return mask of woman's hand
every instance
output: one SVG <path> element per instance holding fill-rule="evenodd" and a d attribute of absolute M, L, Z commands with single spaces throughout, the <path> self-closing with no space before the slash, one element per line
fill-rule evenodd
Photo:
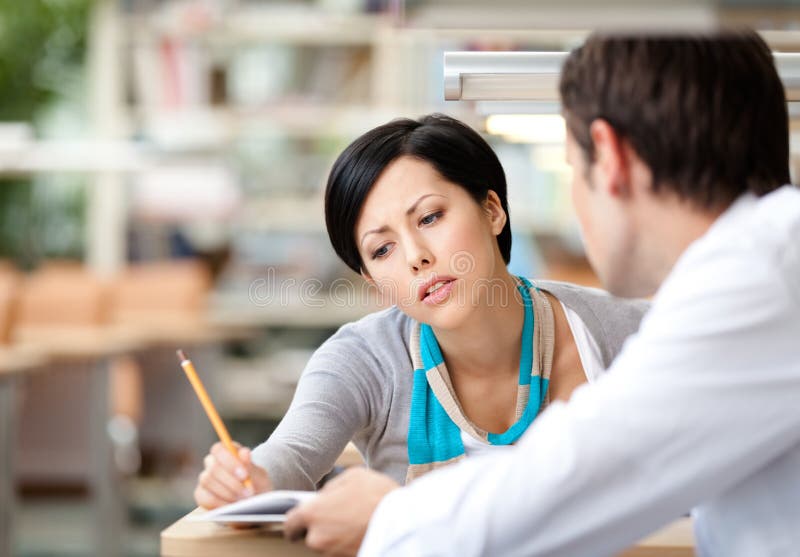
<path fill-rule="evenodd" d="M 204 459 L 204 470 L 200 473 L 194 495 L 195 501 L 200 507 L 211 509 L 237 501 L 255 494 L 271 490 L 272 486 L 266 470 L 252 463 L 250 450 L 234 442 L 238 455 L 238 459 L 231 454 L 220 441 L 212 446 L 209 454 Z M 244 482 L 249 478 L 252 483 L 252 489 L 247 487 Z"/>

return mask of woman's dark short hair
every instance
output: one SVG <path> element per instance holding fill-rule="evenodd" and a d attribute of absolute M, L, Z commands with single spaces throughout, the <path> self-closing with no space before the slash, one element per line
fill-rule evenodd
<path fill-rule="evenodd" d="M 770 49 L 759 35 L 752 31 L 741 30 L 697 35 L 619 36 L 595 34 L 570 54 L 562 69 L 560 90 L 567 127 L 589 161 L 594 159 L 594 147 L 589 131 L 591 123 L 597 119 L 605 120 L 628 141 L 652 172 L 654 190 L 667 189 L 705 209 L 723 209 L 745 191 L 761 196 L 789 182 L 788 116 L 784 89 L 776 70 Z"/>
<path fill-rule="evenodd" d="M 496 193 L 503 209 L 508 216 L 506 178 L 502 167 L 494 151 L 478 133 L 460 121 L 440 114 L 432 114 L 417 119 L 397 119 L 373 129 L 357 139 L 344 150 L 335 162 L 329 176 L 325 196 L 325 216 L 328 235 L 336 253 L 353 271 L 360 272 L 363 266 L 355 238 L 355 229 L 364 201 L 380 176 L 389 164 L 403 156 L 409 156 L 431 164 L 440 175 L 449 181 L 464 188 L 479 203 L 485 201 L 490 190 Z M 505 262 L 509 263 L 511 243 L 510 218 L 497 238 L 500 251 Z"/>

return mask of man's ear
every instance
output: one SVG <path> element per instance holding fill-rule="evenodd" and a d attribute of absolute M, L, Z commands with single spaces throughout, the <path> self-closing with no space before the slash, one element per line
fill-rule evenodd
<path fill-rule="evenodd" d="M 606 121 L 602 119 L 595 119 L 590 126 L 590 134 L 594 147 L 595 154 L 594 161 L 592 165 L 594 174 L 592 182 L 595 187 L 603 188 L 611 195 L 617 197 L 626 197 L 631 194 L 629 179 L 629 160 L 625 141 L 615 129 Z"/>
<path fill-rule="evenodd" d="M 494 235 L 499 235 L 502 231 L 507 221 L 507 215 L 496 192 L 493 190 L 488 190 L 487 197 L 483 204 L 484 209 L 489 218 L 491 227 Z"/>

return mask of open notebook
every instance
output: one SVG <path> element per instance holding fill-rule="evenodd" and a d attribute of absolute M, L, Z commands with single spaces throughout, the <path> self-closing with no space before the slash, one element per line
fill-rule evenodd
<path fill-rule="evenodd" d="M 202 513 L 191 516 L 188 520 L 197 521 L 210 521 L 232 523 L 256 523 L 285 522 L 285 513 L 298 504 L 316 497 L 316 492 L 310 491 L 296 491 L 280 490 L 260 494 Z"/>

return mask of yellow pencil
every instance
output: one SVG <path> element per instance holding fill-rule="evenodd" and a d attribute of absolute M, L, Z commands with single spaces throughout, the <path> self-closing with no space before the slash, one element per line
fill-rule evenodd
<path fill-rule="evenodd" d="M 180 361 L 180 365 L 186 374 L 218 436 L 227 449 L 234 457 L 238 459 L 238 455 L 231 438 L 226 428 L 214 406 L 205 388 L 197 374 L 191 361 L 182 350 L 177 350 L 177 355 Z M 252 490 L 253 486 L 251 480 L 248 478 L 244 480 L 244 484 Z"/>

